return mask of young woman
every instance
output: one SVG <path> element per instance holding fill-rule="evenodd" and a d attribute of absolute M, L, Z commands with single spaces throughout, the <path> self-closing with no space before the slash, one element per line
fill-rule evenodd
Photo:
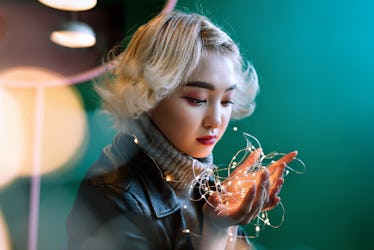
<path fill-rule="evenodd" d="M 244 117 L 253 113 L 255 97 L 258 89 L 256 73 L 252 66 L 244 64 L 237 46 L 228 35 L 203 16 L 174 11 L 160 14 L 136 31 L 126 49 L 117 59 L 117 63 L 110 77 L 97 88 L 106 110 L 114 116 L 119 132 L 111 144 L 104 149 L 99 159 L 91 168 L 80 186 L 76 201 L 67 221 L 68 249 L 247 249 L 251 247 L 245 237 L 236 237 L 240 232 L 238 225 L 247 224 L 262 211 L 273 207 L 280 201 L 278 196 L 283 180 L 284 162 L 278 161 L 270 167 L 249 175 L 243 175 L 243 170 L 251 166 L 259 158 L 260 150 L 253 152 L 221 186 L 232 196 L 225 197 L 219 189 L 201 198 L 198 185 L 191 187 L 191 183 L 202 173 L 214 168 L 212 154 L 213 148 L 223 135 L 230 120 Z"/>

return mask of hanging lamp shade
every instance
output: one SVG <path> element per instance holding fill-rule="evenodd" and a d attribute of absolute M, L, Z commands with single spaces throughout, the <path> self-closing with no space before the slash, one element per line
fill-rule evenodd
<path fill-rule="evenodd" d="M 93 30 L 90 26 L 85 23 L 76 21 L 70 21 L 61 25 L 61 27 L 51 33 L 50 38 L 53 42 L 61 46 L 72 48 L 83 48 L 90 47 L 94 46 L 96 42 L 96 38 L 95 34 Z"/>
<path fill-rule="evenodd" d="M 96 6 L 97 2 L 97 0 L 39 0 L 39 2 L 47 6 L 58 9 L 68 11 L 81 11 L 88 10 Z"/>

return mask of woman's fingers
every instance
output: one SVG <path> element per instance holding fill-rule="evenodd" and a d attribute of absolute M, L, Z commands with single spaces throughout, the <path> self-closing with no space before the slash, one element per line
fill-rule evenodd
<path fill-rule="evenodd" d="M 280 201 L 280 197 L 278 196 L 282 187 L 283 183 L 284 183 L 284 179 L 283 178 L 279 178 L 276 183 L 272 186 L 271 191 L 270 189 L 269 200 L 265 207 L 264 205 L 264 210 L 269 210 L 275 207 Z"/>
<path fill-rule="evenodd" d="M 287 164 L 288 163 L 295 159 L 298 153 L 297 151 L 293 151 L 283 156 L 279 159 L 271 164 L 268 168 L 271 173 L 275 171 L 278 166 L 283 163 Z"/>
<path fill-rule="evenodd" d="M 257 162 L 261 155 L 262 151 L 262 149 L 261 148 L 257 148 L 239 165 L 233 172 L 231 176 L 241 175 L 242 173 L 246 171 Z"/>
<path fill-rule="evenodd" d="M 282 162 L 287 163 L 291 162 L 296 157 L 298 153 L 297 151 L 294 151 L 290 152 L 282 157 L 282 159 L 281 157 L 278 161 Z"/>
<path fill-rule="evenodd" d="M 279 202 L 279 197 L 276 197 L 280 190 L 276 189 L 271 189 L 270 178 L 270 172 L 265 168 L 260 170 L 255 179 L 246 184 L 246 192 L 241 194 L 235 193 L 228 193 L 224 195 L 215 192 L 210 196 L 209 201 L 210 207 L 206 207 L 204 213 L 210 214 L 210 217 L 214 220 L 220 221 L 219 223 L 227 224 L 228 225 L 247 224 L 257 216 L 261 211 L 266 210 L 275 205 Z M 280 188 L 283 182 L 283 177 L 277 181 L 277 188 Z"/>
<path fill-rule="evenodd" d="M 270 185 L 269 180 L 269 174 L 267 170 L 263 168 L 262 173 L 261 173 L 257 182 L 256 189 L 256 193 L 254 198 L 253 196 L 253 200 L 252 205 L 245 215 L 241 218 L 240 224 L 243 225 L 247 224 L 259 214 L 262 210 L 268 199 L 269 189 Z"/>
<path fill-rule="evenodd" d="M 239 203 L 235 205 L 231 205 L 229 208 L 229 212 L 234 220 L 240 222 L 243 218 L 247 216 L 247 214 L 251 212 L 253 204 L 254 203 L 257 191 L 257 188 L 255 183 L 254 183 L 250 185 L 250 187 L 243 198 Z"/>
<path fill-rule="evenodd" d="M 257 213 L 261 211 L 264 204 L 268 199 L 269 195 L 270 184 L 269 173 L 267 169 L 261 169 L 262 173 L 261 174 L 257 185 L 257 189 L 258 191 L 256 195 L 256 201 L 255 199 L 256 205 L 255 211 L 257 211 Z"/>
<path fill-rule="evenodd" d="M 279 179 L 283 177 L 284 171 L 286 167 L 286 163 L 282 162 L 281 162 L 271 175 L 270 177 L 271 183 L 272 188 L 277 181 Z"/>
<path fill-rule="evenodd" d="M 241 164 L 242 165 L 247 166 L 245 167 L 249 167 L 253 165 L 257 162 L 260 157 L 262 152 L 262 148 L 258 148 L 256 149 L 252 152 L 251 153 Z"/>
<path fill-rule="evenodd" d="M 296 158 L 297 151 L 290 152 L 268 166 L 252 173 L 248 173 L 248 169 L 256 163 L 260 158 L 262 153 L 262 149 L 256 149 L 236 168 L 230 177 L 225 180 L 223 186 L 224 193 L 212 195 L 209 200 L 210 204 L 214 208 L 210 210 L 216 219 L 222 220 L 222 223 L 231 225 L 240 224 L 247 224 L 257 216 L 262 211 L 274 208 L 280 201 L 279 193 L 284 182 L 283 175 L 287 164 Z"/>

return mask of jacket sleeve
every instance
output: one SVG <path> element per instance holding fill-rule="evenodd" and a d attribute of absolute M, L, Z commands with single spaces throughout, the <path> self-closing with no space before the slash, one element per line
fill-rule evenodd
<path fill-rule="evenodd" d="M 136 199 L 129 193 L 121 193 L 120 198 L 118 192 L 114 192 L 112 187 L 104 186 L 95 186 L 85 182 L 80 187 L 73 209 L 67 219 L 67 249 L 72 250 L 84 250 L 109 249 L 113 250 L 120 249 L 162 249 L 162 243 L 157 235 L 157 231 L 154 224 L 149 216 L 144 215 L 140 206 Z"/>

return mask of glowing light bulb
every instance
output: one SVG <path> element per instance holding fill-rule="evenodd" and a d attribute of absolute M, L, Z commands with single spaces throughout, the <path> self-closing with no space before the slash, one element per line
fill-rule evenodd
<path fill-rule="evenodd" d="M 68 0 L 40 0 L 38 1 L 45 5 L 56 9 L 68 11 L 82 11 L 91 9 L 95 7 L 97 3 L 97 0 L 89 0 L 81 1 L 83 0 L 78 1 Z"/>

